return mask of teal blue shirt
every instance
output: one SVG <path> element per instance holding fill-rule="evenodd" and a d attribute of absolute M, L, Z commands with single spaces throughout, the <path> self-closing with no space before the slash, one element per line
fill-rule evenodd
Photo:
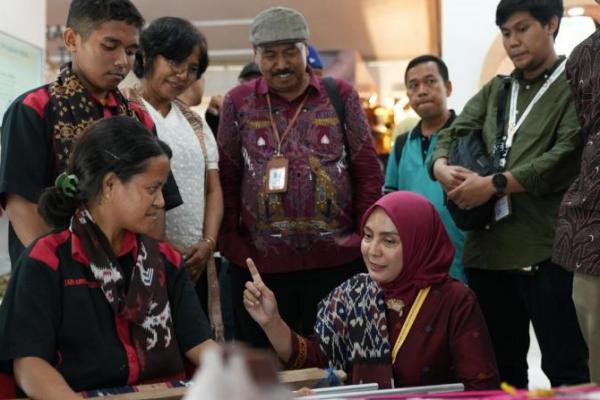
<path fill-rule="evenodd" d="M 437 140 L 437 134 L 432 135 L 427 149 L 422 145 L 423 137 L 421 133 L 421 123 L 406 134 L 408 135 L 401 153 L 400 164 L 396 158 L 396 148 L 392 149 L 387 162 L 385 181 L 385 187 L 389 189 L 415 192 L 427 197 L 433 204 L 440 215 L 456 251 L 450 270 L 450 275 L 466 284 L 467 280 L 462 263 L 462 253 L 465 233 L 456 226 L 444 204 L 444 195 L 441 185 L 430 177 L 428 168 Z M 448 127 L 454 118 L 454 112 L 446 124 Z"/>

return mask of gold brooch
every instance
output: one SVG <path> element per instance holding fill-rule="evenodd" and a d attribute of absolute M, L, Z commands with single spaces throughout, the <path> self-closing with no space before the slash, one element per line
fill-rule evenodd
<path fill-rule="evenodd" d="M 388 299 L 390 300 L 386 300 L 386 304 L 387 308 L 397 312 L 400 318 L 403 314 L 403 309 L 405 306 L 404 302 L 400 299 Z"/>

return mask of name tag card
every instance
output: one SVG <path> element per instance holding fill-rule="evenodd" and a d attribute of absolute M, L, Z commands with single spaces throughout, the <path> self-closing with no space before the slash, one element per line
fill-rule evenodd
<path fill-rule="evenodd" d="M 266 168 L 267 172 L 267 179 L 265 191 L 267 193 L 283 193 L 287 191 L 288 179 L 288 168 L 289 162 L 284 156 L 277 156 L 269 161 Z"/>
<path fill-rule="evenodd" d="M 495 223 L 508 217 L 512 214 L 512 209 L 510 197 L 508 193 L 497 200 L 495 204 L 494 211 L 494 217 Z"/>

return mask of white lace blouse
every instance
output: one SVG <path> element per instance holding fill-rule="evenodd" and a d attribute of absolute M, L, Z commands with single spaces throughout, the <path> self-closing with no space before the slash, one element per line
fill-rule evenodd
<path fill-rule="evenodd" d="M 173 104 L 167 116 L 163 117 L 151 104 L 144 100 L 144 104 L 156 126 L 158 137 L 169 145 L 172 150 L 171 168 L 184 203 L 180 206 L 168 211 L 166 215 L 166 234 L 168 239 L 177 245 L 187 247 L 191 246 L 203 237 L 203 229 L 205 209 L 205 161 L 200 143 L 192 127 L 178 108 Z M 218 170 L 218 151 L 216 141 L 210 130 L 204 128 L 203 133 L 208 157 L 207 170 Z"/>

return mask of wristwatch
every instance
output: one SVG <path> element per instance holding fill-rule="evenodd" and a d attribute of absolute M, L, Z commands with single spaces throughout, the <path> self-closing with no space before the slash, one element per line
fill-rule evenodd
<path fill-rule="evenodd" d="M 503 196 L 505 194 L 507 186 L 507 179 L 505 175 L 501 173 L 497 173 L 492 176 L 492 183 L 496 191 L 496 195 L 499 197 Z"/>

